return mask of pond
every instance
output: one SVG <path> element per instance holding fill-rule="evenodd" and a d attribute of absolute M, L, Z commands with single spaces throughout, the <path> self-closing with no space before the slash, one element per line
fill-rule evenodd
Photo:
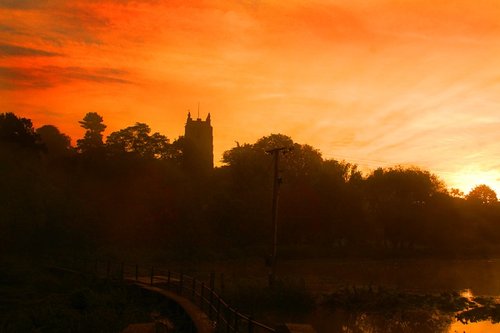
<path fill-rule="evenodd" d="M 461 332 L 470 333 L 500 333 L 500 325 L 489 322 L 484 322 L 472 323 L 467 325 L 457 322 L 452 324 L 447 332 L 452 333 L 463 333 Z"/>
<path fill-rule="evenodd" d="M 314 312 L 304 319 L 315 327 L 318 333 L 423 333 L 500 333 L 500 325 L 489 322 L 483 322 L 464 324 L 460 323 L 452 316 L 435 313 L 431 313 L 422 311 L 398 312 L 383 314 L 354 314 L 341 310 L 330 311 L 322 309 Z"/>
<path fill-rule="evenodd" d="M 438 295 L 442 293 L 454 293 L 473 301 L 476 295 L 483 295 L 496 302 L 496 295 L 500 295 L 500 261 L 495 259 L 467 260 L 423 259 L 414 259 L 410 260 L 366 260 L 362 261 L 348 260 L 287 261 L 281 264 L 281 273 L 293 276 L 302 276 L 309 290 L 319 295 L 327 295 L 333 291 L 346 286 L 367 288 L 373 286 L 381 287 L 399 292 L 413 294 Z M 347 309 L 336 306 L 322 306 L 300 320 L 312 324 L 319 333 L 335 332 L 350 333 L 495 333 L 500 333 L 500 324 L 494 324 L 489 321 L 483 321 L 465 324 L 457 320 L 454 312 L 442 311 L 428 307 L 392 308 L 385 308 L 380 311 L 368 311 Z"/>
<path fill-rule="evenodd" d="M 342 288 L 377 288 L 407 295 L 457 295 L 462 291 L 461 296 L 469 298 L 479 295 L 493 297 L 500 294 L 500 259 L 403 259 L 399 260 L 317 259 L 304 259 L 302 260 L 283 260 L 278 263 L 278 276 L 283 279 L 302 280 L 308 292 L 319 298 L 327 296 Z M 456 320 L 454 311 L 441 311 L 430 306 L 402 308 L 385 308 L 377 311 L 355 310 L 338 306 L 321 306 L 310 313 L 301 315 L 266 315 L 261 318 L 272 322 L 292 322 L 313 324 L 318 333 L 448 333 L 500 333 L 500 324 L 493 324 L 488 321 L 464 324 Z M 243 263 L 239 260 L 234 262 L 207 263 L 207 267 L 197 264 L 195 269 L 200 270 L 223 272 L 228 280 L 232 278 L 241 278 L 249 280 L 260 280 L 264 285 L 267 277 L 267 269 L 261 260 L 255 260 Z"/>

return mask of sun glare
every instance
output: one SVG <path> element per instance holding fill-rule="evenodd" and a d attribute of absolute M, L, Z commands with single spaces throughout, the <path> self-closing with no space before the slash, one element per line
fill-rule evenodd
<path fill-rule="evenodd" d="M 453 188 L 458 188 L 466 194 L 470 192 L 476 185 L 484 184 L 490 187 L 498 194 L 500 194 L 500 171 L 496 170 L 485 170 L 478 167 L 467 167 L 460 170 L 453 174 L 448 176 L 449 186 Z"/>

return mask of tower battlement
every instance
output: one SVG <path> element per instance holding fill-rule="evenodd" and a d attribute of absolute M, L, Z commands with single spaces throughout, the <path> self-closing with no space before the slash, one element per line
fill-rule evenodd
<path fill-rule="evenodd" d="M 184 159 L 186 167 L 193 171 L 205 171 L 213 169 L 213 129 L 211 125 L 211 116 L 209 112 L 205 120 L 199 118 L 195 119 L 192 118 L 190 113 L 188 113 L 185 129 L 185 133 L 184 138 L 185 142 Z"/>

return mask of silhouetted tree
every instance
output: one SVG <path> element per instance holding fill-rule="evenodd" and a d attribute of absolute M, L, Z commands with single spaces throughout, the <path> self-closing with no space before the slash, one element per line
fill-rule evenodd
<path fill-rule="evenodd" d="M 70 154 L 72 150 L 70 137 L 65 134 L 60 132 L 58 128 L 52 125 L 44 125 L 36 130 L 36 132 L 39 136 L 43 145 L 44 145 L 46 149 L 48 154 L 53 157 L 57 157 L 66 156 Z"/>
<path fill-rule="evenodd" d="M 495 191 L 488 186 L 484 184 L 483 184 L 475 186 L 468 194 L 467 193 L 466 199 L 471 202 L 475 202 L 483 204 L 489 204 L 498 202 L 497 195 Z"/>
<path fill-rule="evenodd" d="M 316 187 L 318 189 L 321 200 L 322 220 L 320 224 L 315 223 L 318 234 L 323 241 L 338 247 L 357 243 L 362 240 L 374 236 L 370 225 L 366 222 L 364 217 L 362 185 L 363 178 L 361 173 L 355 164 L 330 159 L 323 161 Z"/>
<path fill-rule="evenodd" d="M 396 167 L 384 169 L 380 168 L 375 170 L 366 180 L 366 192 L 368 199 L 370 212 L 369 213 L 372 217 L 376 219 L 378 225 L 382 227 L 382 234 L 385 240 L 395 247 L 412 246 L 419 237 L 419 234 L 422 230 L 422 224 L 424 217 L 424 208 L 435 194 L 446 192 L 444 185 L 436 176 L 428 172 L 414 167 L 410 168 Z"/>
<path fill-rule="evenodd" d="M 31 120 L 26 118 L 21 118 L 12 113 L 0 113 L 0 143 L 14 145 L 20 148 L 38 149 L 42 148 L 39 142 L 39 136 L 35 132 Z"/>
<path fill-rule="evenodd" d="M 103 122 L 103 118 L 98 113 L 94 112 L 90 112 L 85 115 L 82 121 L 79 121 L 80 126 L 84 128 L 86 131 L 83 139 L 77 140 L 77 147 L 79 151 L 83 153 L 98 150 L 103 147 L 103 132 L 107 126 Z"/>
<path fill-rule="evenodd" d="M 222 161 L 228 165 L 229 172 L 232 176 L 232 183 L 235 188 L 244 192 L 250 191 L 253 189 L 260 191 L 264 189 L 270 188 L 271 172 L 272 168 L 271 167 L 272 160 L 270 155 L 266 154 L 264 149 L 255 147 L 255 145 L 249 144 L 238 144 L 237 146 L 223 153 Z"/>
<path fill-rule="evenodd" d="M 141 123 L 137 123 L 133 126 L 130 126 L 124 129 L 112 133 L 108 136 L 106 144 L 112 153 L 132 153 L 144 158 L 149 158 L 166 159 L 171 158 L 174 153 L 167 137 L 156 132 L 150 135 L 151 129 L 147 124 Z"/>
<path fill-rule="evenodd" d="M 351 163 L 344 161 L 339 161 L 331 159 L 323 161 L 322 169 L 325 174 L 332 179 L 334 179 L 338 182 L 345 183 L 353 182 L 351 183 L 362 181 L 362 175 L 356 164 Z"/>
<path fill-rule="evenodd" d="M 464 198 L 464 192 L 459 189 L 455 188 L 451 188 L 449 191 L 449 195 L 455 198 Z"/>
<path fill-rule="evenodd" d="M 288 136 L 281 134 L 271 134 L 271 135 L 263 137 L 253 144 L 237 144 L 237 146 L 223 153 L 223 162 L 227 164 L 228 168 L 234 177 L 234 184 L 242 190 L 246 190 L 253 188 L 260 191 L 265 190 L 269 190 L 272 184 L 273 167 L 272 156 L 267 152 L 275 148 L 291 148 L 281 154 L 280 170 L 286 182 L 291 183 L 299 181 L 316 176 L 321 167 L 322 159 L 320 152 L 309 145 L 301 145 L 296 143 Z"/>
<path fill-rule="evenodd" d="M 271 149 L 285 147 L 293 147 L 294 142 L 289 136 L 281 134 L 270 134 L 272 135 L 262 137 L 253 145 L 255 149 L 260 150 L 264 152 Z"/>
<path fill-rule="evenodd" d="M 57 207 L 58 210 L 64 210 L 63 205 L 55 204 L 59 186 L 54 183 L 49 171 L 40 153 L 43 149 L 43 145 L 40 141 L 40 137 L 34 130 L 31 120 L 18 117 L 11 113 L 0 114 L 0 163 L 1 167 L 0 188 L 0 243 L 4 246 L 21 249 L 35 249 L 42 244 L 47 244 L 43 236 L 49 222 L 50 210 Z"/>
<path fill-rule="evenodd" d="M 165 136 L 152 132 L 147 124 L 139 123 L 110 134 L 105 145 L 101 136 L 106 127 L 98 113 L 88 113 L 79 124 L 86 130 L 85 137 L 78 141 L 78 150 L 84 154 L 70 154 L 56 163 L 39 153 L 43 143 L 49 156 L 64 155 L 72 151 L 69 138 L 52 125 L 46 125 L 34 131 L 30 120 L 7 113 L 0 116 L 0 250 L 9 247 L 40 249 L 57 244 L 68 249 L 112 244 L 116 251 L 134 244 L 155 249 L 167 249 L 173 256 L 194 258 L 217 251 L 221 256 L 269 255 L 271 240 L 271 209 L 273 177 L 273 157 L 265 151 L 275 148 L 286 147 L 293 148 L 281 157 L 279 170 L 282 181 L 279 204 L 279 255 L 322 255 L 358 252 L 363 255 L 371 255 L 373 248 L 385 243 L 397 255 L 404 246 L 413 249 L 410 253 L 425 250 L 429 253 L 500 253 L 497 243 L 500 236 L 500 206 L 495 192 L 486 185 L 477 186 L 465 197 L 458 191 L 447 192 L 442 182 L 430 172 L 412 167 L 379 168 L 364 178 L 355 164 L 331 159 L 324 160 L 320 152 L 312 146 L 296 143 L 288 136 L 276 133 L 263 137 L 252 144 L 238 144 L 223 154 L 225 165 L 197 178 L 180 163 L 175 163 L 185 147 L 182 136 L 171 145 Z"/>

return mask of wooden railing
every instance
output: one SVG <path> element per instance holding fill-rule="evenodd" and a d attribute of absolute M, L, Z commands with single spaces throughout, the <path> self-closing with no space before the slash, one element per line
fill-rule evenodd
<path fill-rule="evenodd" d="M 234 333 L 260 333 L 277 332 L 274 328 L 257 321 L 252 316 L 241 313 L 237 309 L 226 302 L 215 289 L 215 274 L 211 273 L 208 281 L 203 281 L 188 275 L 152 266 L 146 267 L 137 264 L 115 263 L 108 261 L 94 261 L 93 263 L 87 262 L 83 263 L 82 269 L 87 273 L 91 273 L 104 278 L 113 279 L 130 280 L 139 283 L 153 285 L 160 288 L 174 292 L 178 295 L 189 299 L 203 311 L 213 323 L 217 332 Z"/>

